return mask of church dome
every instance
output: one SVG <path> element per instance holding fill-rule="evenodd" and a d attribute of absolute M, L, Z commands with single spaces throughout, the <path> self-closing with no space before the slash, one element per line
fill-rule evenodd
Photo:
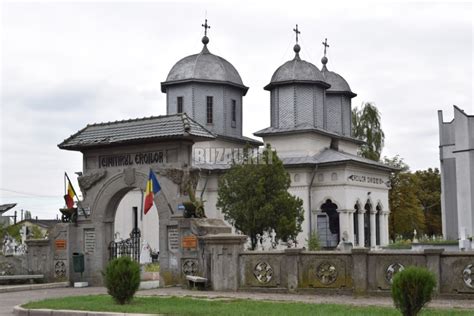
<path fill-rule="evenodd" d="M 294 48 L 295 54 L 296 52 L 294 59 L 286 62 L 275 71 L 271 79 L 271 81 L 268 85 L 263 88 L 266 90 L 271 90 L 274 86 L 283 84 L 296 83 L 313 83 L 321 85 L 326 88 L 330 87 L 329 86 L 320 70 L 313 64 L 309 62 L 302 60 L 299 56 L 300 47 L 297 43 Z"/>
<path fill-rule="evenodd" d="M 210 53 L 207 47 L 207 36 L 203 40 L 204 46 L 202 51 L 198 54 L 188 56 L 180 60 L 173 66 L 168 75 L 166 81 L 161 84 L 162 92 L 166 92 L 166 86 L 180 83 L 193 82 L 220 83 L 234 86 L 243 90 L 244 90 L 244 95 L 248 89 L 243 83 L 241 78 L 238 72 L 232 64 L 223 58 L 219 56 Z"/>
<path fill-rule="evenodd" d="M 329 71 L 326 66 L 328 60 L 325 56 L 321 60 L 323 64 L 322 70 L 321 72 L 326 82 L 332 86 L 325 92 L 330 93 L 336 93 L 349 95 L 350 97 L 354 97 L 357 95 L 352 92 L 349 85 L 345 79 L 340 75 L 332 71 Z"/>

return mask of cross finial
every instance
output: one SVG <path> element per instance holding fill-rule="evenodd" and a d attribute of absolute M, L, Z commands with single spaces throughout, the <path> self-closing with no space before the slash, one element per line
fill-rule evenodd
<path fill-rule="evenodd" d="M 295 31 L 296 37 L 296 43 L 298 43 L 298 34 L 302 33 L 298 30 L 298 24 L 296 24 L 296 28 L 293 29 L 294 33 Z"/>
<path fill-rule="evenodd" d="M 327 44 L 327 39 L 326 37 L 324 42 L 322 42 L 322 44 L 324 47 L 324 57 L 326 57 L 326 50 L 328 46 L 329 48 L 329 44 Z"/>
<path fill-rule="evenodd" d="M 210 27 L 207 23 L 207 17 L 205 20 L 205 24 L 202 24 L 202 28 L 203 26 L 205 30 L 205 32 L 204 36 L 207 36 L 207 29 L 210 29 Z"/>

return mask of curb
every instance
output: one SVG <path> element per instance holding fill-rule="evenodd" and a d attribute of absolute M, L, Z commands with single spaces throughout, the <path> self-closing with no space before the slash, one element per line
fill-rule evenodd
<path fill-rule="evenodd" d="M 69 287 L 69 282 L 58 282 L 54 283 L 34 284 L 19 285 L 13 286 L 0 287 L 0 293 L 5 293 L 23 291 L 33 290 L 44 289 L 49 289 L 58 288 Z"/>
<path fill-rule="evenodd" d="M 18 305 L 13 308 L 13 314 L 17 316 L 142 316 L 161 315 L 166 316 L 162 314 L 149 314 L 127 313 L 102 312 L 92 311 L 87 311 L 65 310 L 38 309 L 26 309 Z"/>

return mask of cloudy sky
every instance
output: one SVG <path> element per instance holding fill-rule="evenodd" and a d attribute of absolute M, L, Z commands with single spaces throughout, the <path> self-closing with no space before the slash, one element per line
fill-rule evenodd
<path fill-rule="evenodd" d="M 230 61 L 238 70 L 244 82 L 250 89 L 244 100 L 244 132 L 246 136 L 269 125 L 269 93 L 263 89 L 278 66 L 293 57 L 294 34 L 292 30 L 297 22 L 300 29 L 301 57 L 319 67 L 323 49 L 321 43 L 327 36 L 330 47 L 328 68 L 344 76 L 358 96 L 353 99 L 353 107 L 368 101 L 375 103 L 382 115 L 382 126 L 387 138 L 383 154 L 391 157 L 398 154 L 415 170 L 438 167 L 438 133 L 437 110 L 443 110 L 446 121 L 453 118 L 453 103 L 473 115 L 473 8 L 471 2 L 338 2 L 328 1 L 320 2 L 258 1 L 170 2 L 145 1 L 140 3 L 107 1 L 97 2 L 13 2 L 3 1 L 1 5 L 1 25 L 0 182 L 0 204 L 18 202 L 17 209 L 27 209 L 40 218 L 54 218 L 63 204 L 63 174 L 66 170 L 72 176 L 82 168 L 81 153 L 58 150 L 57 144 L 89 123 L 165 114 L 165 95 L 160 92 L 160 82 L 164 81 L 171 67 L 181 58 L 201 51 L 202 24 L 206 13 L 211 26 L 209 51 Z"/>

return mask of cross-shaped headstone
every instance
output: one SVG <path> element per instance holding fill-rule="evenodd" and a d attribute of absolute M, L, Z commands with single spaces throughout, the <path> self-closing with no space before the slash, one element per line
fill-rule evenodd
<path fill-rule="evenodd" d="M 205 34 L 203 35 L 207 36 L 207 29 L 210 29 L 210 27 L 207 23 L 207 19 L 205 19 L 205 24 L 201 24 L 203 25 L 201 26 L 205 28 Z"/>
<path fill-rule="evenodd" d="M 302 33 L 298 30 L 298 24 L 296 24 L 296 28 L 292 30 L 295 32 L 296 36 L 296 43 L 298 43 L 298 34 Z"/>
<path fill-rule="evenodd" d="M 324 42 L 322 42 L 322 44 L 324 47 L 324 56 L 326 56 L 326 48 L 330 46 L 327 44 L 327 39 L 326 37 Z"/>

